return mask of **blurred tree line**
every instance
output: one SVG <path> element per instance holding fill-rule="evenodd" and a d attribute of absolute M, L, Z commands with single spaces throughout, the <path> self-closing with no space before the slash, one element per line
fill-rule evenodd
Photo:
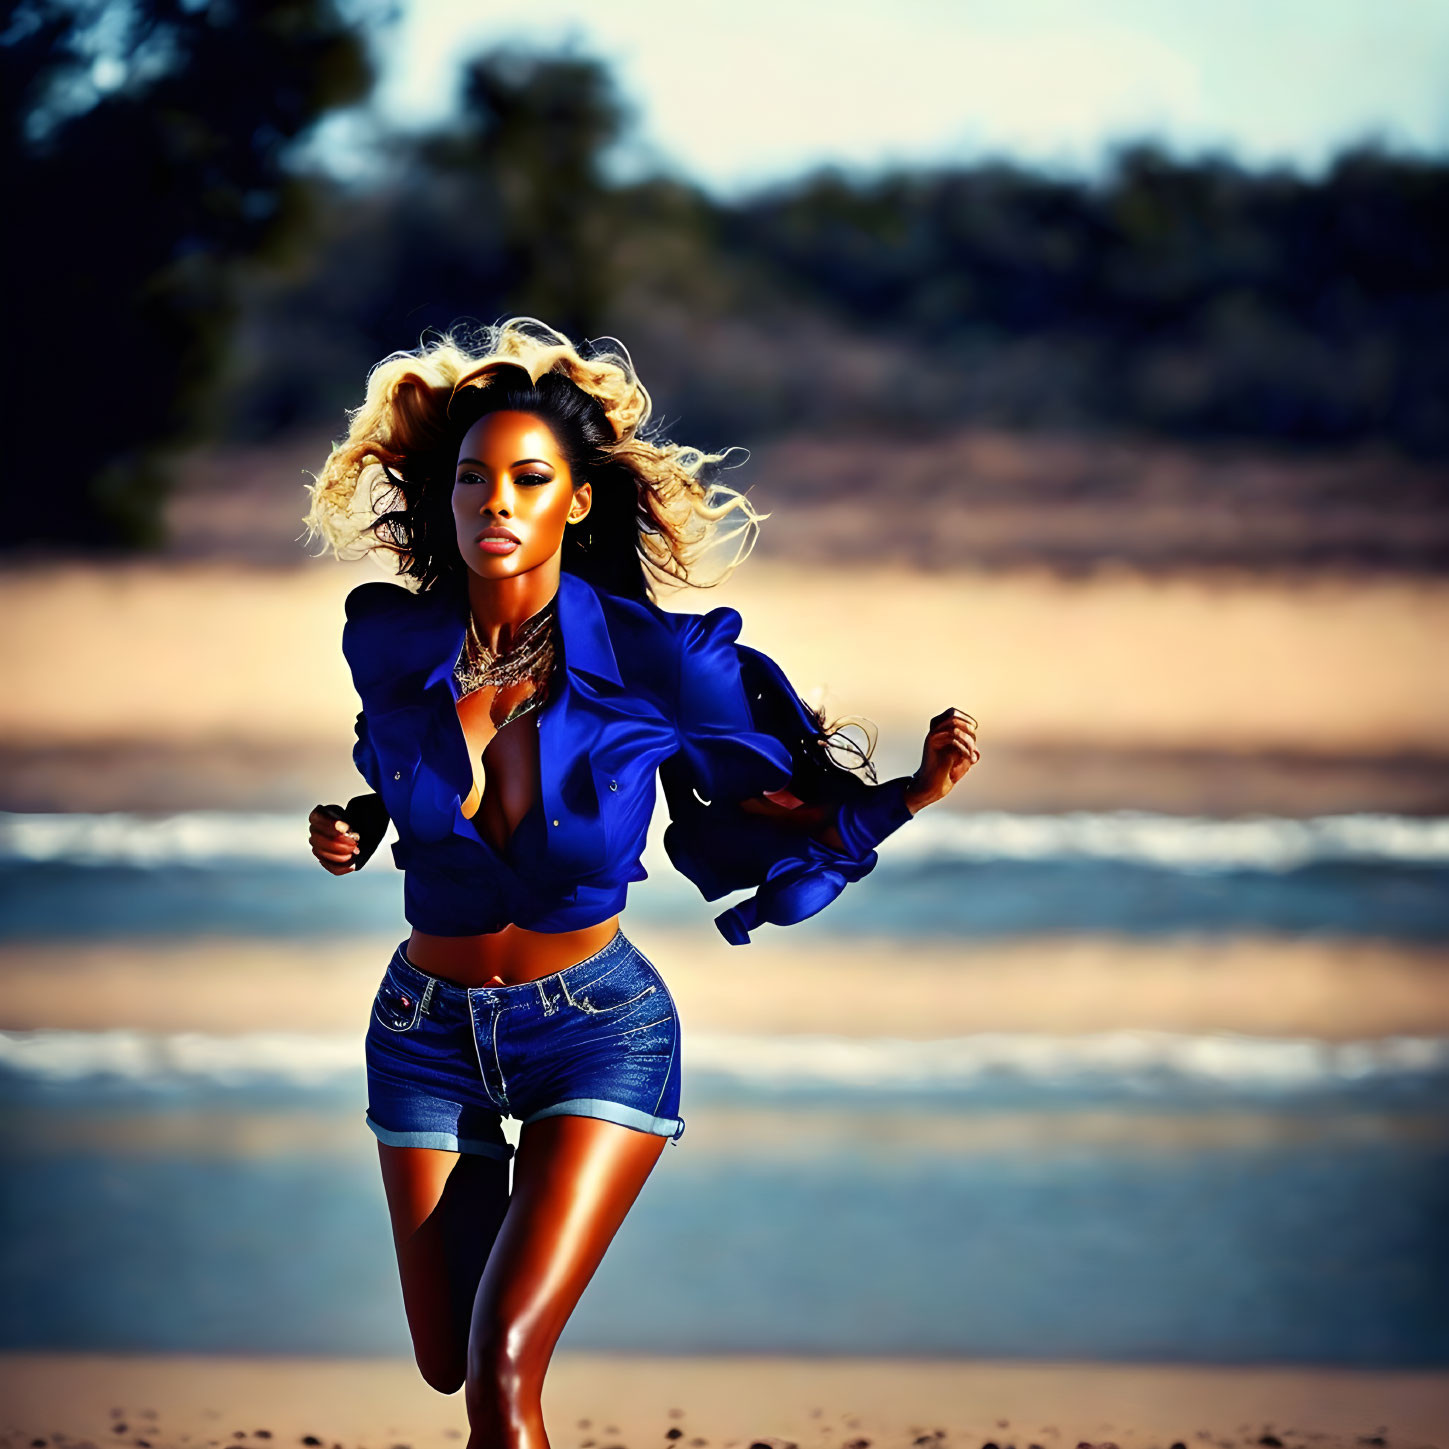
<path fill-rule="evenodd" d="M 366 97 L 374 78 L 362 26 L 342 18 L 331 0 L 252 0 L 228 5 L 173 0 L 0 0 L 0 121 L 5 129 L 3 185 L 9 208 L 4 382 L 10 422 L 12 545 L 38 539 L 127 548 L 160 543 L 171 453 L 177 446 L 209 437 L 222 425 L 218 404 L 248 264 L 278 264 L 307 238 L 319 188 L 287 167 L 288 150 L 323 114 Z"/>
<path fill-rule="evenodd" d="M 667 422 L 686 418 L 688 441 L 715 448 L 794 430 L 946 431 L 970 422 L 1022 428 L 1133 429 L 1190 438 L 1244 437 L 1304 449 L 1371 441 L 1422 460 L 1449 459 L 1449 162 L 1352 147 L 1317 181 L 1283 170 L 1249 171 L 1222 157 L 1177 161 L 1146 142 L 1122 148 L 1099 181 L 1059 180 L 999 162 L 856 177 L 828 168 L 731 202 L 668 174 L 611 182 L 607 162 L 634 119 L 605 66 L 585 56 L 493 49 L 467 64 L 455 116 L 437 131 L 384 136 L 367 180 L 350 182 L 296 161 L 295 144 L 325 114 L 364 99 L 374 79 L 366 41 L 387 15 L 340 11 L 328 0 L 250 0 L 246 6 L 172 0 L 7 3 L 0 37 L 17 260 L 24 285 L 10 300 L 9 399 L 25 422 L 21 468 L 48 486 L 18 490 L 22 536 L 140 546 L 157 540 L 170 449 L 201 437 L 240 443 L 308 427 L 339 433 L 373 363 L 436 330 L 525 312 L 581 336 L 616 335 L 627 343 Z"/>

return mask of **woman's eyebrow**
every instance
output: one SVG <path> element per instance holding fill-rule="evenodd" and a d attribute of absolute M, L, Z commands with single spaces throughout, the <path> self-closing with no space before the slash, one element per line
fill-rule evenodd
<path fill-rule="evenodd" d="M 548 467 L 554 466 L 546 460 L 539 458 L 523 458 L 515 461 L 512 466 L 516 468 L 527 463 L 540 463 Z M 483 467 L 489 466 L 481 460 L 469 457 L 460 459 L 456 465 L 460 467 L 467 464 Z"/>

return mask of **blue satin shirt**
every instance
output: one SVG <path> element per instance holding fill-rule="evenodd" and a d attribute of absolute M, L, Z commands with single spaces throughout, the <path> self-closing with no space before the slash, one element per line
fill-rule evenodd
<path fill-rule="evenodd" d="M 648 875 L 641 863 L 659 774 L 671 818 L 662 842 L 672 863 L 711 901 L 741 889 L 754 894 L 715 918 L 721 933 L 734 944 L 749 944 L 749 932 L 765 921 L 785 926 L 814 914 L 876 866 L 875 846 L 910 817 L 904 775 L 874 786 L 846 770 L 828 769 L 805 746 L 817 729 L 783 672 L 765 655 L 737 642 L 741 616 L 726 606 L 699 614 L 676 613 L 610 593 L 564 571 L 557 594 L 558 652 L 546 702 L 538 709 L 540 793 L 501 853 L 461 811 L 475 783 L 452 674 L 465 640 L 467 602 L 386 582 L 365 582 L 347 595 L 342 645 L 361 703 L 353 758 L 364 779 L 380 796 L 397 831 L 393 857 L 405 873 L 404 912 L 409 924 L 428 934 L 453 936 L 494 933 L 510 923 L 547 933 L 599 924 L 624 908 L 628 884 Z M 827 809 L 844 851 L 777 819 L 739 809 L 739 801 L 783 789 Z"/>

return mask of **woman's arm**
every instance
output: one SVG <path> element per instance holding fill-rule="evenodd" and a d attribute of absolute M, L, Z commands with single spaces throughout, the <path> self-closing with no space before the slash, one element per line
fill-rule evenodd
<path fill-rule="evenodd" d="M 715 918 L 722 935 L 740 945 L 759 923 L 791 924 L 813 914 L 874 868 L 876 846 L 924 805 L 943 796 L 973 761 L 967 716 L 950 709 L 932 721 L 918 772 L 873 785 L 832 763 L 819 741 L 819 724 L 773 659 L 737 642 L 740 618 L 735 610 L 721 607 L 703 615 L 680 615 L 676 723 L 680 749 L 660 770 L 672 820 L 663 842 L 672 862 L 711 900 L 738 889 L 755 889 L 755 896 Z"/>
<path fill-rule="evenodd" d="M 385 835 L 390 819 L 390 814 L 377 787 L 380 767 L 369 735 L 365 713 L 358 712 L 355 725 L 356 742 L 353 749 L 354 764 L 373 790 L 350 798 L 345 806 L 319 805 L 309 815 L 309 841 L 315 857 L 333 874 L 349 873 L 363 867 L 375 852 Z M 356 848 L 349 854 L 343 851 L 340 842 Z"/>
<path fill-rule="evenodd" d="M 908 817 L 945 796 L 981 757 L 975 741 L 976 720 L 953 706 L 931 719 L 923 749 L 921 766 L 914 775 L 897 777 L 866 789 L 871 793 L 847 799 L 836 806 L 806 804 L 785 788 L 741 801 L 742 810 L 774 819 L 789 828 L 806 832 L 832 849 L 854 854 L 874 847 Z"/>
<path fill-rule="evenodd" d="M 876 785 L 867 785 L 862 796 L 828 804 L 806 804 L 786 788 L 740 801 L 742 811 L 775 820 L 785 828 L 807 834 L 833 850 L 858 855 L 874 847 L 915 812 L 911 804 L 911 777 L 901 776 Z"/>
<path fill-rule="evenodd" d="M 358 711 L 355 722 L 354 763 L 371 790 L 348 801 L 344 811 L 348 827 L 358 831 L 359 849 L 353 861 L 354 869 L 360 869 L 372 855 L 385 834 L 391 818 L 379 790 L 380 766 L 369 732 L 365 711 Z"/>

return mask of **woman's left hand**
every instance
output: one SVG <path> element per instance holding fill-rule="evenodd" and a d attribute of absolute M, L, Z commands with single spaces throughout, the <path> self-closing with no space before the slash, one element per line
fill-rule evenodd
<path fill-rule="evenodd" d="M 924 806 L 942 799 L 980 758 L 975 739 L 977 721 L 965 712 L 953 707 L 932 718 L 924 746 L 921 765 L 912 777 L 906 796 L 907 805 L 914 813 Z"/>

